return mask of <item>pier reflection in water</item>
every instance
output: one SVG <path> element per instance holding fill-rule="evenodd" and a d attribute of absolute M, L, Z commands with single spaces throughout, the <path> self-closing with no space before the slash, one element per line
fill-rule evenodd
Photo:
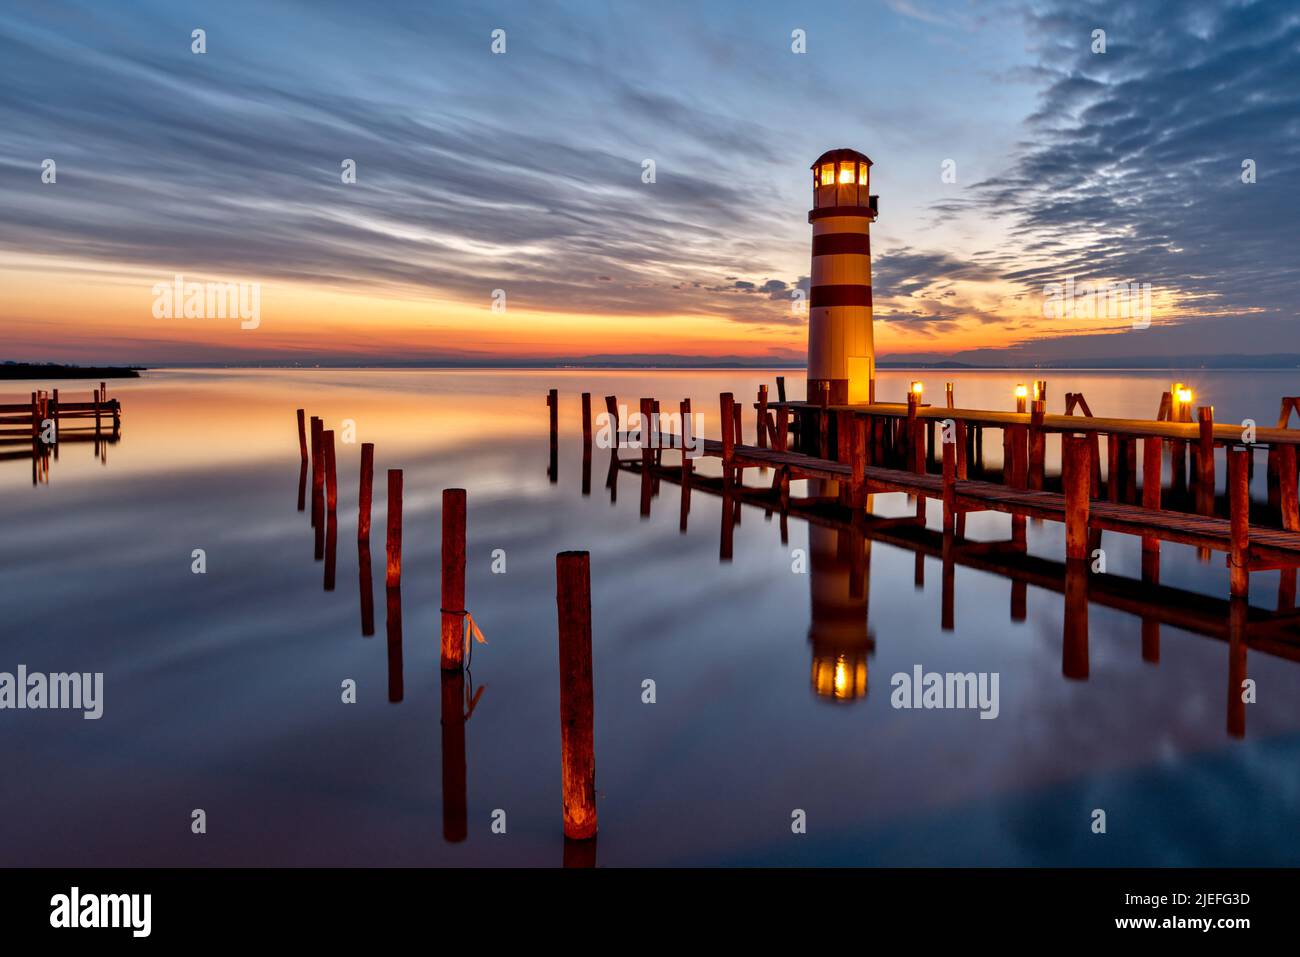
<path fill-rule="evenodd" d="M 1010 581 L 1009 621 L 1025 621 L 1028 585 L 1057 592 L 1062 596 L 1061 676 L 1085 683 L 1090 677 L 1089 610 L 1092 602 L 1124 610 L 1140 620 L 1140 656 L 1147 663 L 1159 665 L 1162 623 L 1227 643 L 1227 735 L 1244 738 L 1248 691 L 1247 656 L 1250 647 L 1292 662 L 1300 662 L 1300 623 L 1294 614 L 1297 569 L 1281 569 L 1277 611 L 1249 607 L 1246 598 L 1217 599 L 1159 585 L 1160 545 L 1151 539 L 1143 542 L 1141 582 L 1095 571 L 1087 560 L 1053 561 L 1028 554 L 1025 517 L 1010 516 L 1011 537 L 1000 541 L 965 541 L 963 515 L 958 519 L 957 534 L 929 529 L 925 509 L 909 505 L 901 517 L 883 518 L 872 514 L 875 496 L 868 495 L 861 509 L 845 507 L 847 484 L 808 478 L 806 495 L 791 499 L 788 479 L 777 470 L 759 469 L 756 484 L 744 484 L 745 469 L 721 467 L 721 477 L 702 477 L 678 450 L 666 450 L 683 465 L 661 465 L 663 450 L 626 453 L 611 449 L 608 485 L 611 503 L 616 503 L 618 471 L 636 472 L 641 490 L 640 516 L 647 519 L 662 478 L 680 485 L 681 531 L 686 532 L 692 486 L 716 495 L 721 499 L 720 562 L 729 563 L 734 558 L 734 530 L 741 524 L 742 504 L 756 506 L 769 516 L 779 510 L 781 544 L 788 542 L 788 519 L 792 514 L 809 522 L 807 566 L 810 594 L 811 685 L 815 695 L 830 701 L 851 703 L 866 697 L 870 687 L 869 657 L 876 651 L 869 610 L 872 541 L 882 541 L 914 552 L 914 586 L 924 589 L 924 558 L 937 556 L 942 564 L 940 612 L 942 631 L 954 630 L 956 565 L 999 574 Z M 1089 531 L 1089 550 L 1093 555 L 1101 547 L 1102 531 Z"/>

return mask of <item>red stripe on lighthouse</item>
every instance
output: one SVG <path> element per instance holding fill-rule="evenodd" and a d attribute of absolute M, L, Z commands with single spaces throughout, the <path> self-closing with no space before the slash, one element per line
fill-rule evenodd
<path fill-rule="evenodd" d="M 841 306 L 872 306 L 872 287 L 868 285 L 852 284 L 826 285 L 813 286 L 810 291 L 810 308 Z"/>
<path fill-rule="evenodd" d="M 843 232 L 818 235 L 814 235 L 812 242 L 812 253 L 813 257 L 825 255 L 848 254 L 870 255 L 870 239 L 869 234 L 862 232 Z"/>

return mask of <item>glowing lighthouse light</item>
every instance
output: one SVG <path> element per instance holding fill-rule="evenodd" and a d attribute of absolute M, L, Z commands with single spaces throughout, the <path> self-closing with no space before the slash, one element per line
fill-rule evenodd
<path fill-rule="evenodd" d="M 817 402 L 823 383 L 827 383 L 830 404 L 863 403 L 873 399 L 874 355 L 869 227 L 877 216 L 877 197 L 869 193 L 870 158 L 849 148 L 826 152 L 813 165 L 814 207 L 808 214 L 813 227 L 808 356 L 808 400 Z"/>

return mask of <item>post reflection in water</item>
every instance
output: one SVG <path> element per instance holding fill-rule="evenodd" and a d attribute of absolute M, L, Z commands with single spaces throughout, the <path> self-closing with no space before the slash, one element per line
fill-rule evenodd
<path fill-rule="evenodd" d="M 1089 566 L 1087 560 L 1076 559 L 1067 561 L 1065 580 L 1065 588 L 1062 666 L 1062 673 L 1065 677 L 1077 680 L 1087 680 L 1089 676 L 1088 589 Z"/>
<path fill-rule="evenodd" d="M 388 665 L 388 694 L 390 703 L 400 703 L 404 696 L 403 667 L 401 592 L 400 586 L 386 588 L 387 661 Z"/>
<path fill-rule="evenodd" d="M 1141 590 L 1137 581 L 1092 571 L 1089 559 L 1060 562 L 1030 555 L 1014 523 L 1009 540 L 966 541 L 963 519 L 950 534 L 929 529 L 922 520 L 875 517 L 870 494 L 863 509 L 844 507 L 836 481 L 807 479 L 808 496 L 790 501 L 787 477 L 774 473 L 771 490 L 742 486 L 738 470 L 724 467 L 719 478 L 699 477 L 691 469 L 657 468 L 648 483 L 644 460 L 622 460 L 612 451 L 608 483 L 614 504 L 618 470 L 638 471 L 653 500 L 657 478 L 682 482 L 681 528 L 685 532 L 690 494 L 696 488 L 720 499 L 719 561 L 733 561 L 735 532 L 745 503 L 780 516 L 781 544 L 787 544 L 789 515 L 808 521 L 811 607 L 812 683 L 814 693 L 829 700 L 851 702 L 868 694 L 868 657 L 875 652 L 875 639 L 868 629 L 868 596 L 872 540 L 877 539 L 914 553 L 914 585 L 924 590 L 924 560 L 929 555 L 942 560 L 940 629 L 953 632 L 956 624 L 955 591 L 956 565 L 962 564 L 1007 578 L 1011 587 L 1010 619 L 1026 621 L 1028 586 L 1060 592 L 1063 599 L 1061 673 L 1068 680 L 1087 681 L 1090 673 L 1089 608 L 1094 603 L 1135 616 L 1141 624 L 1141 658 L 1150 664 L 1160 664 L 1160 627 L 1164 622 L 1199 635 L 1229 640 L 1228 734 L 1239 739 L 1245 732 L 1246 629 L 1251 612 L 1245 601 L 1231 603 L 1160 585 L 1160 543 L 1153 541 L 1143 550 Z M 1283 616 L 1275 626 L 1287 631 L 1296 600 L 1297 571 L 1289 568 L 1280 574 L 1277 610 Z M 1101 547 L 1100 529 L 1089 532 L 1089 552 Z"/>
<path fill-rule="evenodd" d="M 374 597 L 369 538 L 358 541 L 358 568 L 361 618 L 361 632 L 363 637 L 370 637 L 374 635 Z"/>
<path fill-rule="evenodd" d="M 597 836 L 588 839 L 578 840 L 564 838 L 562 864 L 563 868 L 595 868 L 597 858 Z"/>
<path fill-rule="evenodd" d="M 338 524 L 337 517 L 334 512 L 330 512 L 327 519 L 323 586 L 325 591 L 329 592 L 335 590 L 336 572 Z"/>
<path fill-rule="evenodd" d="M 441 674 L 440 697 L 441 733 L 443 825 L 443 839 L 450 843 L 463 842 L 467 836 L 467 766 L 465 736 L 465 676 L 463 670 L 450 671 L 442 670 Z"/>

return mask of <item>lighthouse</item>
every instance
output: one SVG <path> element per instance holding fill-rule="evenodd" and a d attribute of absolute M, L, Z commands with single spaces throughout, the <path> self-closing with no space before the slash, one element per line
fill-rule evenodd
<path fill-rule="evenodd" d="M 808 215 L 813 228 L 808 348 L 807 397 L 810 402 L 819 401 L 823 382 L 827 384 L 830 404 L 864 403 L 873 400 L 875 371 L 869 226 L 877 216 L 877 197 L 869 193 L 870 158 L 852 149 L 837 149 L 824 153 L 812 166 L 814 204 Z"/>

